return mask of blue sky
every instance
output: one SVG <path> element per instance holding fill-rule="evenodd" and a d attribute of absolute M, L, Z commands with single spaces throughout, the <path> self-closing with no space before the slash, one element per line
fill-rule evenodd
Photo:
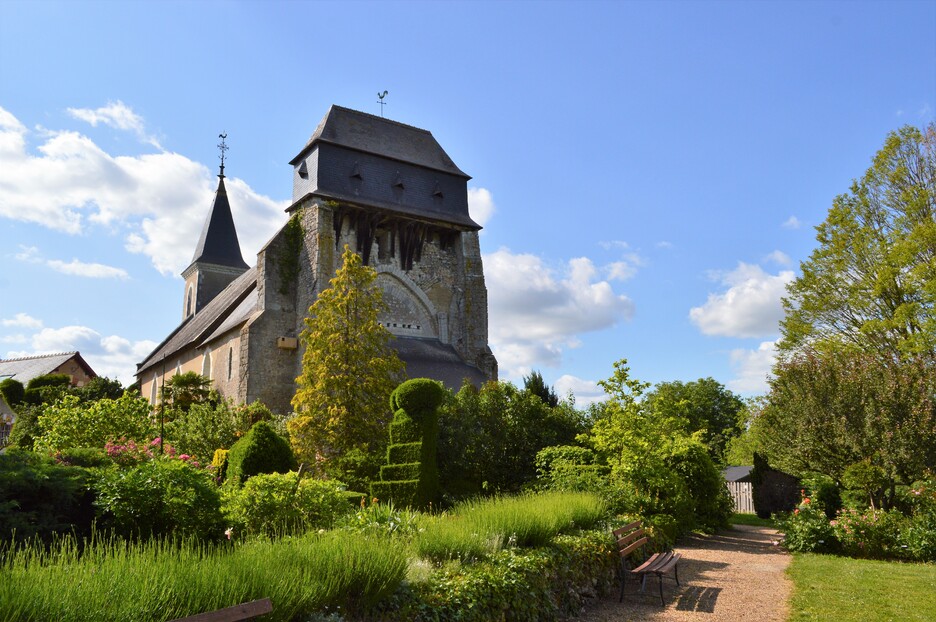
<path fill-rule="evenodd" d="M 610 375 L 613 361 L 627 357 L 635 377 L 651 382 L 712 377 L 744 396 L 763 392 L 778 332 L 783 289 L 815 246 L 815 231 L 834 199 L 865 171 L 888 132 L 906 124 L 922 126 L 936 119 L 936 1 L 923 2 L 189 2 L 58 2 L 0 1 L 0 357 L 78 349 L 99 373 L 129 381 L 138 362 L 181 321 L 182 279 L 216 186 L 218 133 L 228 132 L 227 185 L 247 262 L 282 223 L 291 194 L 290 159 L 300 151 L 331 103 L 379 114 L 376 92 L 388 89 L 386 117 L 430 130 L 459 167 L 471 175 L 471 213 L 485 225 L 481 238 L 490 303 L 490 334 L 503 379 L 517 381 L 532 369 L 584 402 L 598 394 L 594 382 Z"/>

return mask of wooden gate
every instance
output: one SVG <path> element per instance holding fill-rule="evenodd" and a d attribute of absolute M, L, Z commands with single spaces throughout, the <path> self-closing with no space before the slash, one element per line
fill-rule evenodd
<path fill-rule="evenodd" d="M 753 502 L 752 489 L 752 482 L 725 482 L 734 501 L 735 512 L 740 513 L 755 513 Z"/>

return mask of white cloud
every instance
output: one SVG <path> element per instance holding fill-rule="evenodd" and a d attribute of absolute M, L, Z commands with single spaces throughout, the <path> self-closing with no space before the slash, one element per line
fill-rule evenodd
<path fill-rule="evenodd" d="M 785 294 L 787 284 L 794 279 L 793 271 L 783 271 L 776 275 L 767 274 L 759 266 L 742 263 L 734 271 L 720 275 L 719 281 L 729 289 L 719 294 L 710 294 L 705 305 L 690 309 L 689 318 L 704 334 L 733 337 L 750 338 L 771 336 L 778 334 L 778 325 L 783 316 L 781 299 Z"/>
<path fill-rule="evenodd" d="M 675 246 L 670 242 L 668 241 L 663 240 L 665 241 L 661 241 L 657 242 L 655 246 L 658 248 L 665 249 L 671 249 Z"/>
<path fill-rule="evenodd" d="M 157 343 L 149 340 L 133 342 L 118 336 L 103 336 L 94 329 L 83 326 L 66 326 L 58 329 L 45 328 L 34 334 L 28 340 L 24 339 L 15 342 L 19 343 L 28 342 L 32 349 L 7 353 L 9 358 L 61 352 L 78 351 L 98 375 L 119 379 L 125 385 L 130 385 L 135 379 L 134 375 L 136 364 L 140 361 L 156 347 Z"/>
<path fill-rule="evenodd" d="M 630 249 L 630 245 L 626 241 L 618 240 L 613 240 L 609 241 L 603 241 L 599 242 L 599 246 L 605 250 L 626 250 Z"/>
<path fill-rule="evenodd" d="M 616 294 L 608 282 L 598 279 L 598 271 L 589 258 L 573 258 L 557 272 L 544 263 L 540 257 L 530 254 L 515 254 L 504 248 L 484 256 L 485 274 L 489 295 L 490 341 L 506 377 L 518 378 L 538 366 L 558 366 L 564 349 L 578 347 L 578 335 L 608 328 L 633 316 L 634 304 L 625 296 Z"/>
<path fill-rule="evenodd" d="M 483 227 L 493 215 L 496 209 L 491 192 L 484 188 L 468 188 L 468 204 L 470 217 L 476 222 Z"/>
<path fill-rule="evenodd" d="M 783 228 L 790 229 L 799 229 L 802 225 L 801 221 L 795 216 L 791 215 L 782 225 Z"/>
<path fill-rule="evenodd" d="M 757 350 L 737 349 L 731 351 L 730 356 L 731 366 L 736 377 L 726 383 L 726 387 L 732 391 L 743 394 L 762 394 L 768 390 L 768 379 L 777 356 L 776 342 L 768 341 L 760 344 Z"/>
<path fill-rule="evenodd" d="M 597 402 L 606 400 L 608 396 L 596 381 L 587 380 L 566 374 L 557 379 L 554 386 L 556 393 L 561 396 L 566 396 L 571 392 L 575 398 L 575 402 L 578 407 L 582 407 Z"/>
<path fill-rule="evenodd" d="M 73 117 L 86 122 L 96 128 L 99 123 L 116 129 L 133 132 L 142 140 L 160 149 L 158 141 L 153 137 L 146 135 L 144 120 L 129 107 L 119 100 L 115 102 L 110 102 L 107 106 L 95 109 L 88 109 L 68 108 L 67 112 Z"/>
<path fill-rule="evenodd" d="M 147 255 L 158 270 L 165 274 L 178 274 L 189 263 L 204 220 L 212 203 L 217 182 L 208 168 L 181 155 L 164 151 L 136 156 L 109 155 L 88 138 L 76 132 L 51 132 L 44 136 L 37 155 L 28 154 L 26 145 L 27 129 L 11 114 L 0 107 L 0 217 L 35 223 L 70 235 L 85 232 L 91 224 L 120 225 L 127 231 L 126 249 Z M 278 202 L 256 193 L 242 180 L 227 177 L 226 185 L 245 260 L 251 265 L 257 251 L 286 220 L 284 212 L 289 202 Z M 133 130 L 138 117 L 121 104 L 92 111 L 76 111 L 87 120 Z"/>
<path fill-rule="evenodd" d="M 17 313 L 12 319 L 3 319 L 0 324 L 7 327 L 16 327 L 30 329 L 38 329 L 42 328 L 43 324 L 41 320 L 32 317 L 24 313 Z"/>
<path fill-rule="evenodd" d="M 779 265 L 787 266 L 792 264 L 791 258 L 786 254 L 778 250 L 776 250 L 771 253 L 765 257 L 765 261 L 775 263 Z"/>
<path fill-rule="evenodd" d="M 86 263 L 74 259 L 68 263 L 58 260 L 49 260 L 45 263 L 54 270 L 65 274 L 93 278 L 108 278 L 127 279 L 129 275 L 125 270 L 118 268 L 97 263 Z"/>

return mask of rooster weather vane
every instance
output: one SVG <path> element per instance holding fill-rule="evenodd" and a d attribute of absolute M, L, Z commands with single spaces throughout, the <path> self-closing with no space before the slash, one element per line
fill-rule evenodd
<path fill-rule="evenodd" d="M 379 97 L 378 102 L 380 105 L 381 116 L 383 119 L 383 112 L 386 102 L 384 102 L 384 98 L 388 95 L 388 91 L 384 89 L 383 93 L 378 92 L 377 96 Z"/>
<path fill-rule="evenodd" d="M 224 169 L 225 153 L 228 149 L 225 143 L 227 136 L 226 132 L 219 134 L 221 141 L 217 146 L 220 151 L 220 177 L 224 179 Z"/>

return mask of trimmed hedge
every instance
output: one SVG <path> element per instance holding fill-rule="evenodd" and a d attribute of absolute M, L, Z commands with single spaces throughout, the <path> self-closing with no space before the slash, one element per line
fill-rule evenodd
<path fill-rule="evenodd" d="M 298 469 L 298 465 L 288 441 L 277 434 L 268 422 L 260 421 L 252 426 L 245 436 L 236 442 L 228 451 L 226 475 L 229 480 L 241 485 L 251 476 L 263 473 L 284 473 Z"/>

